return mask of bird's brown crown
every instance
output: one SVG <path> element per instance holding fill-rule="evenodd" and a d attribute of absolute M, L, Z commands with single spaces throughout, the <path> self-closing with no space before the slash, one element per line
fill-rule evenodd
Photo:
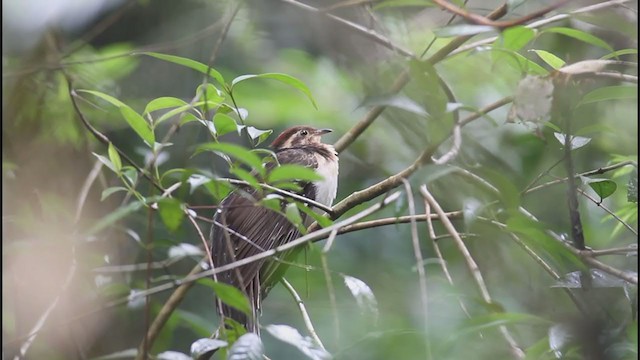
<path fill-rule="evenodd" d="M 321 136 L 332 131 L 329 129 L 318 129 L 308 126 L 295 126 L 284 131 L 272 142 L 271 147 L 275 150 L 286 149 L 286 148 L 310 146 L 322 144 L 321 140 Z"/>

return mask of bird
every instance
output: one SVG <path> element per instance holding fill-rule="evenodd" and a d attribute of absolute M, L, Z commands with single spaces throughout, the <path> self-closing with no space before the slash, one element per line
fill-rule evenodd
<path fill-rule="evenodd" d="M 299 228 L 280 213 L 258 204 L 261 197 L 260 192 L 249 186 L 237 188 L 221 201 L 214 216 L 210 234 L 210 250 L 213 266 L 220 267 L 282 245 L 294 240 L 301 235 Z M 330 129 L 319 129 L 308 126 L 294 126 L 283 131 L 270 145 L 277 160 L 277 164 L 270 162 L 263 164 L 268 172 L 278 165 L 291 164 L 304 166 L 313 169 L 322 179 L 299 183 L 301 191 L 297 194 L 330 207 L 335 199 L 337 191 L 339 166 L 338 155 L 333 146 L 322 142 L 322 136 L 333 131 Z M 223 303 L 220 299 L 216 299 L 216 307 L 223 327 L 226 319 L 231 319 L 244 326 L 247 331 L 259 334 L 258 317 L 260 313 L 261 302 L 283 274 L 287 266 L 272 259 L 262 259 L 218 274 L 214 280 L 236 287 L 248 297 L 252 313 L 248 316 L 242 312 Z M 308 225 L 311 219 L 303 214 L 303 221 Z M 314 211 L 322 213 L 317 207 Z M 281 258 L 288 258 L 284 253 Z"/>

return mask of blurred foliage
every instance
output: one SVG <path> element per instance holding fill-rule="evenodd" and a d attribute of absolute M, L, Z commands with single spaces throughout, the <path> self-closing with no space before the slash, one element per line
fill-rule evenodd
<path fill-rule="evenodd" d="M 408 179 L 414 191 L 364 220 L 409 216 L 409 195 L 414 197 L 417 215 L 426 212 L 419 189 L 424 184 L 446 211 L 462 211 L 452 222 L 476 263 L 492 298 L 487 303 L 463 256 L 440 221 L 433 221 L 434 238 L 422 219 L 416 224 L 423 263 L 416 264 L 410 224 L 399 223 L 340 234 L 327 254 L 317 242 L 301 250 L 285 275 L 302 299 L 324 348 L 311 337 L 291 293 L 278 284 L 263 304 L 261 339 L 236 327 L 223 342 L 206 339 L 220 326 L 214 307 L 214 293 L 234 308 L 248 311 L 243 293 L 207 278 L 196 281 L 162 329 L 149 352 L 157 359 L 199 358 L 213 349 L 224 348 L 214 357 L 294 359 L 404 359 L 517 358 L 506 340 L 510 336 L 528 359 L 637 359 L 637 2 L 616 6 L 603 0 L 604 9 L 571 13 L 583 4 L 570 4 L 544 16 L 541 25 L 508 27 L 502 31 L 449 16 L 430 1 L 307 2 L 363 27 L 416 56 L 411 60 L 349 25 L 339 24 L 321 12 L 305 11 L 291 1 L 129 1 L 107 6 L 99 1 L 76 22 L 66 17 L 28 29 L 8 22 L 3 53 L 3 358 L 14 358 L 25 345 L 28 359 L 110 359 L 135 357 L 149 323 L 159 314 L 176 284 L 197 265 L 207 267 L 202 237 L 207 238 L 214 207 L 235 187 L 226 178 L 239 179 L 269 195 L 260 205 L 279 210 L 285 198 L 262 186 L 262 182 L 287 190 L 298 190 L 297 180 L 314 180 L 308 169 L 284 166 L 267 175 L 261 164 L 274 156 L 266 145 L 285 127 L 302 124 L 333 129 L 335 142 L 364 117 L 385 107 L 374 123 L 340 155 L 339 200 L 386 179 L 411 165 L 425 149 L 436 145 L 435 160 L 454 150 L 447 164 L 420 164 Z M 567 183 L 567 153 L 573 167 L 587 254 L 570 250 L 576 234 L 569 216 Z M 471 35 L 472 48 L 464 45 L 435 64 L 424 61 L 462 35 Z M 298 202 L 289 203 L 284 215 L 302 228 L 301 212 L 315 217 L 325 227 L 333 225 Z M 509 1 L 508 19 L 515 19 L 543 6 L 533 1 Z M 594 259 L 621 271 L 616 276 L 583 260 L 591 249 Z M 422 304 L 417 266 L 424 266 L 428 304 Z M 348 218 L 381 200 L 360 201 L 339 219 Z M 507 97 L 505 103 L 469 122 L 464 119 Z M 465 8 L 482 15 L 490 3 L 471 1 Z M 410 82 L 399 91 L 392 90 L 405 70 Z M 333 285 L 330 291 L 323 266 L 327 262 Z M 163 288 L 145 299 L 145 288 Z M 457 139 L 451 137 L 461 120 L 464 124 Z M 16 0 L 3 19 L 19 9 Z M 31 0 L 24 4 L 58 7 Z M 33 328 L 38 331 L 32 343 L 27 339 Z M 556 13 L 569 15 L 544 23 Z M 635 285 L 622 279 L 625 275 L 636 279 Z"/>

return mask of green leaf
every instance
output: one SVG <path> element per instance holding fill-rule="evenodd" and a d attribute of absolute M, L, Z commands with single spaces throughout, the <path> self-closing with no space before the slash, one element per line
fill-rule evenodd
<path fill-rule="evenodd" d="M 113 144 L 113 143 L 109 142 L 108 148 L 108 152 L 109 158 L 115 169 L 117 174 L 119 174 L 122 168 L 122 165 L 121 160 L 119 154 Z"/>
<path fill-rule="evenodd" d="M 206 85 L 204 84 L 199 85 L 196 90 L 196 94 L 200 96 L 199 99 L 206 102 L 211 102 L 220 103 L 224 101 L 224 97 L 220 94 L 222 93 L 212 84 L 208 83 Z"/>
<path fill-rule="evenodd" d="M 118 107 L 122 115 L 129 125 L 150 147 L 155 143 L 155 137 L 150 125 L 144 118 L 124 103 L 113 97 L 97 91 L 87 90 L 76 90 L 79 92 L 89 93 L 102 99 Z"/>
<path fill-rule="evenodd" d="M 524 26 L 517 26 L 508 28 L 503 31 L 498 39 L 494 42 L 494 46 L 498 46 L 510 50 L 515 51 L 519 51 L 535 37 L 536 31 L 532 29 L 528 28 Z"/>
<path fill-rule="evenodd" d="M 384 106 L 393 107 L 422 116 L 428 115 L 427 111 L 419 104 L 414 101 L 410 98 L 405 96 L 395 95 L 389 96 L 381 96 L 371 97 L 364 100 L 361 106 Z"/>
<path fill-rule="evenodd" d="M 306 85 L 301 81 L 296 78 L 286 74 L 276 73 L 262 73 L 264 74 L 252 75 L 246 75 L 240 76 L 236 78 L 232 81 L 231 88 L 233 89 L 234 86 L 243 81 L 254 78 L 260 78 L 271 79 L 276 80 L 291 86 L 297 89 L 307 96 L 310 101 L 316 109 L 318 108 L 316 103 L 310 91 Z"/>
<path fill-rule="evenodd" d="M 219 112 L 218 111 L 213 118 L 214 127 L 216 132 L 217 136 L 221 136 L 231 132 L 237 131 L 237 124 L 235 120 L 229 116 Z"/>
<path fill-rule="evenodd" d="M 107 158 L 103 156 L 96 153 L 92 153 L 93 155 L 97 157 L 100 162 L 101 162 L 115 173 L 119 173 L 114 164 Z"/>
<path fill-rule="evenodd" d="M 174 198 L 165 198 L 158 203 L 159 213 L 160 217 L 165 225 L 169 230 L 173 232 L 177 230 L 180 226 L 185 215 L 183 207 L 181 202 Z"/>
<path fill-rule="evenodd" d="M 169 108 L 183 106 L 188 104 L 184 101 L 174 97 L 161 97 L 152 100 L 147 104 L 143 113 L 143 114 L 147 114 L 155 111 Z"/>
<path fill-rule="evenodd" d="M 617 189 L 617 184 L 615 181 L 608 179 L 596 179 L 581 177 L 584 183 L 589 185 L 599 196 L 601 200 L 602 200 L 612 195 Z"/>
<path fill-rule="evenodd" d="M 203 151 L 211 151 L 228 155 L 245 164 L 257 171 L 263 176 L 265 171 L 262 165 L 262 161 L 259 156 L 255 155 L 254 153 L 243 147 L 238 145 L 227 143 L 208 143 L 197 146 L 195 154 L 199 153 Z"/>
<path fill-rule="evenodd" d="M 273 132 L 273 130 L 261 130 L 251 126 L 247 127 L 247 132 L 251 139 L 256 140 L 258 142 L 254 145 L 258 145 L 268 138 Z"/>
<path fill-rule="evenodd" d="M 306 234 L 306 229 L 303 223 L 303 220 L 300 214 L 297 204 L 292 202 L 288 204 L 285 208 L 285 216 L 302 234 Z"/>
<path fill-rule="evenodd" d="M 489 329 L 506 325 L 519 324 L 542 325 L 547 325 L 551 323 L 550 321 L 534 315 L 523 313 L 503 313 L 495 313 L 484 315 L 475 316 L 465 321 L 459 331 L 451 335 L 451 341 L 459 341 L 462 336 L 473 334 Z"/>
<path fill-rule="evenodd" d="M 238 167 L 233 166 L 230 168 L 230 172 L 236 176 L 238 178 L 246 182 L 254 189 L 261 191 L 261 187 L 258 180 L 253 174 L 243 169 Z"/>
<path fill-rule="evenodd" d="M 120 191 L 128 191 L 128 189 L 124 187 L 109 187 L 102 191 L 101 197 L 101 201 L 103 201 L 108 197 L 113 194 Z"/>
<path fill-rule="evenodd" d="M 327 217 L 322 215 L 322 213 L 319 213 L 313 210 L 310 205 L 308 206 L 299 206 L 298 209 L 317 222 L 320 227 L 325 228 L 329 226 L 333 225 L 333 221 Z"/>
<path fill-rule="evenodd" d="M 249 301 L 242 291 L 234 286 L 223 283 L 213 281 L 213 279 L 208 278 L 204 278 L 197 281 L 199 283 L 213 289 L 217 298 L 227 305 L 232 307 L 242 312 L 247 315 L 251 316 L 251 309 Z"/>
<path fill-rule="evenodd" d="M 230 192 L 234 190 L 234 186 L 228 183 L 228 181 L 220 180 L 213 179 L 205 183 L 204 185 L 207 191 L 218 201 L 220 201 L 226 197 Z"/>
<path fill-rule="evenodd" d="M 542 50 L 530 50 L 536 53 L 542 60 L 554 69 L 558 69 L 565 65 L 565 61 L 553 54 L 549 52 Z"/>
<path fill-rule="evenodd" d="M 279 181 L 288 180 L 311 181 L 322 180 L 323 177 L 310 168 L 299 165 L 291 164 L 286 164 L 276 167 L 270 171 L 267 178 L 267 182 L 271 184 Z"/>
<path fill-rule="evenodd" d="M 620 85 L 614 86 L 602 87 L 594 90 L 586 94 L 582 99 L 579 105 L 582 105 L 601 101 L 612 100 L 637 99 L 638 95 L 638 90 L 637 86 L 631 86 Z"/>
<path fill-rule="evenodd" d="M 638 49 L 628 48 L 630 49 L 623 49 L 615 51 L 612 52 L 602 57 L 601 56 L 601 60 L 605 60 L 614 58 L 618 58 L 619 56 L 626 55 L 637 55 L 638 53 Z"/>
<path fill-rule="evenodd" d="M 89 229 L 87 233 L 89 235 L 93 235 L 116 222 L 121 219 L 137 211 L 141 208 L 146 204 L 154 202 L 160 200 L 161 198 L 157 196 L 145 198 L 145 202 L 138 201 L 134 201 L 124 206 L 118 208 L 114 211 L 106 216 L 104 216 Z"/>
<path fill-rule="evenodd" d="M 199 72 L 210 76 L 216 80 L 220 85 L 224 85 L 225 83 L 224 79 L 220 73 L 214 69 L 210 68 L 206 65 L 197 61 L 190 59 L 182 57 L 152 52 L 142 52 L 141 54 L 150 56 L 166 61 L 170 62 L 190 68 Z"/>
<path fill-rule="evenodd" d="M 584 42 L 594 46 L 602 48 L 607 50 L 613 53 L 614 50 L 608 43 L 601 39 L 589 33 L 579 30 L 571 28 L 563 27 L 553 27 L 542 30 L 541 34 L 546 33 L 555 33 L 565 35 Z"/>

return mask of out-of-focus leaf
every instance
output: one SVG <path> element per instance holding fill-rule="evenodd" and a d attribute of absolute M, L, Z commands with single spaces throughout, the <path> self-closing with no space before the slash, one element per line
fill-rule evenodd
<path fill-rule="evenodd" d="M 207 190 L 216 200 L 220 201 L 226 197 L 235 187 L 227 182 L 229 181 L 212 179 L 212 180 L 205 183 L 204 185 Z"/>
<path fill-rule="evenodd" d="M 228 351 L 227 360 L 263 360 L 264 347 L 260 338 L 254 333 L 246 333 L 238 338 Z"/>
<path fill-rule="evenodd" d="M 535 37 L 535 30 L 528 28 L 524 26 L 517 26 L 513 27 L 510 27 L 506 29 L 501 33 L 499 38 L 494 42 L 494 46 L 496 46 L 515 51 L 519 51 Z"/>
<path fill-rule="evenodd" d="M 181 243 L 175 246 L 171 246 L 168 251 L 168 258 L 180 258 L 190 256 L 200 256 L 204 255 L 204 251 L 200 249 L 200 248 L 189 243 Z"/>
<path fill-rule="evenodd" d="M 547 227 L 542 224 L 519 213 L 515 213 L 506 220 L 507 230 L 522 235 L 521 239 L 536 252 L 542 251 L 558 264 L 564 264 L 568 261 L 573 265 L 580 269 L 585 269 L 584 263 L 574 254 L 558 241 L 546 233 Z"/>
<path fill-rule="evenodd" d="M 249 301 L 243 292 L 234 286 L 223 283 L 216 282 L 209 278 L 205 278 L 198 280 L 198 283 L 205 285 L 213 289 L 218 299 L 220 299 L 223 303 L 243 312 L 244 314 L 249 315 L 251 314 L 251 309 Z"/>
<path fill-rule="evenodd" d="M 120 207 L 113 212 L 103 217 L 91 227 L 88 232 L 88 235 L 92 235 L 111 225 L 117 221 L 127 216 L 143 207 L 144 203 L 140 201 L 134 201 L 124 206 Z M 146 199 L 145 198 L 146 203 L 151 203 L 156 201 L 160 199 L 160 197 L 151 197 Z"/>
<path fill-rule="evenodd" d="M 317 105 L 309 89 L 303 82 L 296 78 L 292 76 L 286 74 L 276 73 L 262 73 L 264 74 L 251 75 L 253 74 L 240 76 L 233 80 L 231 85 L 232 89 L 239 83 L 246 80 L 254 78 L 258 78 L 271 79 L 276 80 L 291 86 L 295 88 L 305 94 L 316 109 L 317 109 Z"/>
<path fill-rule="evenodd" d="M 459 342 L 461 337 L 464 336 L 477 333 L 489 329 L 495 328 L 499 326 L 517 324 L 529 324 L 534 325 L 549 324 L 549 321 L 534 315 L 523 313 L 515 313 L 502 312 L 476 316 L 475 316 L 463 322 L 461 328 L 450 337 L 450 342 Z"/>
<path fill-rule="evenodd" d="M 115 173 L 119 173 L 114 164 L 108 158 L 103 156 L 96 153 L 92 153 L 93 155 L 97 157 L 97 159 Z"/>
<path fill-rule="evenodd" d="M 462 24 L 460 25 L 455 25 L 447 26 L 434 30 L 434 34 L 438 37 L 451 37 L 456 36 L 477 35 L 477 34 L 493 32 L 496 30 L 493 26 L 480 25 Z"/>
<path fill-rule="evenodd" d="M 199 145 L 196 149 L 196 154 L 203 151 L 211 151 L 228 155 L 245 164 L 257 171 L 264 177 L 265 170 L 262 165 L 262 161 L 259 156 L 255 155 L 254 153 L 243 147 L 238 145 L 227 143 L 208 143 Z"/>
<path fill-rule="evenodd" d="M 548 331 L 549 347 L 553 352 L 555 356 L 559 359 L 563 356 L 562 352 L 562 348 L 568 343 L 573 336 L 572 336 L 570 327 L 564 324 L 557 324 L 551 327 L 550 327 Z"/>
<path fill-rule="evenodd" d="M 192 343 L 190 350 L 190 354 L 193 359 L 200 360 L 208 360 L 212 356 L 214 351 L 224 347 L 228 346 L 227 342 L 222 340 L 206 338 L 201 338 Z"/>
<path fill-rule="evenodd" d="M 612 52 L 602 57 L 601 56 L 601 60 L 606 60 L 614 58 L 618 58 L 619 56 L 626 55 L 634 55 L 638 54 L 638 49 L 628 48 L 630 49 L 623 49 L 615 51 Z"/>
<path fill-rule="evenodd" d="M 385 96 L 371 97 L 364 100 L 362 106 L 368 107 L 369 106 L 385 106 L 397 108 L 409 112 L 419 115 L 424 116 L 428 115 L 427 111 L 420 105 L 411 99 L 405 96 L 395 95 L 390 96 Z"/>
<path fill-rule="evenodd" d="M 638 95 L 638 90 L 637 86 L 628 86 L 620 85 L 618 86 L 614 86 L 602 87 L 594 90 L 586 94 L 581 100 L 580 105 L 609 100 L 637 99 Z"/>
<path fill-rule="evenodd" d="M 324 178 L 323 177 L 310 168 L 299 165 L 291 164 L 286 164 L 273 168 L 269 173 L 267 178 L 269 183 L 275 183 L 279 181 L 288 180 L 313 181 L 320 180 Z"/>
<path fill-rule="evenodd" d="M 261 188 L 259 180 L 250 172 L 238 167 L 234 166 L 233 166 L 229 169 L 231 174 L 235 175 L 237 178 L 246 182 L 254 189 L 261 191 Z"/>
<path fill-rule="evenodd" d="M 590 269 L 589 272 L 591 278 L 588 286 L 596 288 L 610 288 L 625 287 L 626 281 L 597 269 Z M 583 277 L 586 274 L 582 271 L 575 271 L 566 274 L 553 285 L 550 287 L 557 288 L 583 288 Z"/>
<path fill-rule="evenodd" d="M 333 221 L 327 217 L 311 209 L 310 207 L 306 206 L 298 206 L 299 210 L 303 212 L 308 216 L 309 216 L 320 225 L 320 227 L 324 228 L 332 225 Z"/>
<path fill-rule="evenodd" d="M 152 52 L 142 52 L 141 54 L 147 55 L 166 61 L 170 62 L 190 68 L 199 72 L 210 76 L 216 80 L 219 84 L 224 85 L 225 83 L 224 79 L 220 73 L 216 69 L 210 68 L 204 64 L 191 59 L 186 58 L 177 56 L 158 53 Z"/>
<path fill-rule="evenodd" d="M 103 201 L 108 197 L 113 194 L 120 191 L 128 191 L 128 189 L 124 187 L 110 187 L 102 191 L 101 197 L 101 201 Z"/>
<path fill-rule="evenodd" d="M 134 348 L 130 349 L 119 351 L 106 355 L 94 358 L 91 360 L 109 360 L 124 359 L 128 359 L 135 358 L 138 352 L 137 348 Z"/>
<path fill-rule="evenodd" d="M 235 120 L 229 116 L 225 114 L 218 112 L 213 118 L 214 129 L 217 136 L 222 136 L 228 133 L 233 132 L 237 130 L 237 124 Z"/>
<path fill-rule="evenodd" d="M 601 200 L 602 200 L 612 195 L 617 189 L 617 185 L 615 181 L 608 179 L 596 179 L 584 177 L 581 177 L 583 183 L 587 184 L 599 195 Z"/>
<path fill-rule="evenodd" d="M 180 226 L 184 217 L 184 212 L 182 203 L 178 200 L 174 198 L 165 198 L 158 203 L 160 217 L 167 228 L 172 232 L 177 230 Z"/>
<path fill-rule="evenodd" d="M 564 66 L 566 62 L 552 53 L 542 50 L 530 50 L 536 53 L 542 60 L 554 69 L 559 69 L 563 66 Z"/>
<path fill-rule="evenodd" d="M 267 332 L 277 339 L 292 345 L 299 349 L 304 354 L 309 358 L 313 360 L 323 360 L 330 359 L 333 357 L 327 351 L 316 345 L 310 337 L 301 335 L 298 330 L 287 325 L 268 325 L 266 328 Z"/>
<path fill-rule="evenodd" d="M 387 0 L 385 1 L 378 2 L 371 8 L 375 11 L 387 8 L 392 8 L 413 7 L 430 7 L 434 6 L 433 2 L 429 0 Z"/>
<path fill-rule="evenodd" d="M 345 284 L 355 298 L 358 305 L 363 312 L 367 312 L 372 315 L 374 319 L 374 323 L 378 322 L 377 321 L 378 315 L 378 308 L 377 301 L 373 293 L 373 292 L 367 284 L 361 280 L 351 276 L 343 275 L 344 281 Z"/>
<path fill-rule="evenodd" d="M 157 354 L 156 360 L 194 360 L 188 355 L 180 352 L 174 351 L 164 351 L 164 352 Z"/>
<path fill-rule="evenodd" d="M 120 156 L 113 144 L 113 143 L 109 142 L 108 151 L 109 158 L 115 169 L 118 174 L 120 173 L 122 168 L 122 164 Z"/>
<path fill-rule="evenodd" d="M 174 97 L 160 97 L 150 101 L 146 106 L 143 114 L 147 114 L 155 111 L 174 107 L 178 107 L 183 106 L 188 104 L 184 101 Z"/>
<path fill-rule="evenodd" d="M 571 136 L 570 142 L 570 146 L 571 150 L 575 150 L 584 146 L 588 144 L 591 140 L 591 138 L 576 136 Z M 554 131 L 554 136 L 560 143 L 563 147 L 566 143 L 566 135 L 561 133 L 555 132 Z"/>
<path fill-rule="evenodd" d="M 594 46 L 599 47 L 612 52 L 614 50 L 608 43 L 601 39 L 589 33 L 579 30 L 573 28 L 561 27 L 550 27 L 552 28 L 547 28 L 541 31 L 541 34 L 546 33 L 555 33 L 565 35 L 584 42 Z"/>
<path fill-rule="evenodd" d="M 77 90 L 77 92 L 82 92 L 94 95 L 110 103 L 118 108 L 124 118 L 132 129 L 151 147 L 155 142 L 155 136 L 150 125 L 143 117 L 121 101 L 111 96 L 98 91 L 86 90 Z"/>
<path fill-rule="evenodd" d="M 303 220 L 298 209 L 298 206 L 294 203 L 289 203 L 285 208 L 285 216 L 301 233 L 306 234 L 306 229 L 303 223 Z"/>
<path fill-rule="evenodd" d="M 552 104 L 554 87 L 552 79 L 538 76 L 528 75 L 519 82 L 515 93 L 512 111 L 520 120 L 527 122 L 547 122 L 550 115 Z"/>
<path fill-rule="evenodd" d="M 465 227 L 468 229 L 475 221 L 480 212 L 484 205 L 478 200 L 474 198 L 469 198 L 464 200 L 463 209 L 463 216 Z"/>
<path fill-rule="evenodd" d="M 251 139 L 256 140 L 257 140 L 256 144 L 254 145 L 258 145 L 267 139 L 273 132 L 274 131 L 270 129 L 266 130 L 261 130 L 251 126 L 247 126 L 247 133 Z"/>
<path fill-rule="evenodd" d="M 208 105 L 209 102 L 217 103 L 221 103 L 225 100 L 221 93 L 212 83 L 207 83 L 206 85 L 202 84 L 198 86 L 196 90 L 196 94 L 200 96 L 199 99 Z"/>

